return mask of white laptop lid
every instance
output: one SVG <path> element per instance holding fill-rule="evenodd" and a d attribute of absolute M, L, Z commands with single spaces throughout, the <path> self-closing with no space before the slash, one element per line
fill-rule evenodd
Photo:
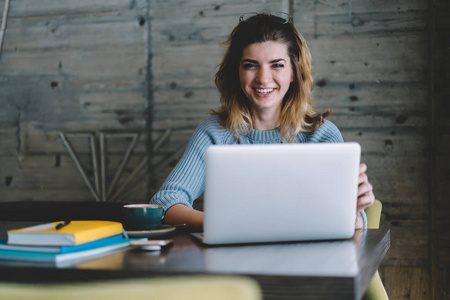
<path fill-rule="evenodd" d="M 206 169 L 204 201 L 204 232 L 203 241 L 208 244 L 221 244 L 333 239 L 351 238 L 354 234 L 359 166 L 361 149 L 358 143 L 344 143 L 328 144 L 315 144 L 216 145 L 208 147 L 206 154 Z"/>

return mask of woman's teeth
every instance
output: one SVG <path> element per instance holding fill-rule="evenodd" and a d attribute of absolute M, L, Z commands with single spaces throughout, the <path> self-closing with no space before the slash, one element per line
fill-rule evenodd
<path fill-rule="evenodd" d="M 273 91 L 275 89 L 271 88 L 273 89 L 255 89 L 258 93 L 265 94 L 267 94 Z"/>

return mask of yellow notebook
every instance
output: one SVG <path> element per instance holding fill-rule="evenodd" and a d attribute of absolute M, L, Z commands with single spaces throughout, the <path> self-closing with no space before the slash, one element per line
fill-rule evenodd
<path fill-rule="evenodd" d="M 71 221 L 69 224 L 57 230 L 56 226 L 63 222 L 56 222 L 18 229 L 8 231 L 8 244 L 35 245 L 54 245 L 58 246 L 69 245 L 76 245 L 115 235 L 122 233 L 122 224 L 118 222 L 106 221 Z"/>

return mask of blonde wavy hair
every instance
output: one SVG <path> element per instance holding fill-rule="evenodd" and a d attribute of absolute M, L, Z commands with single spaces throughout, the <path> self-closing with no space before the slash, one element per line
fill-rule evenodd
<path fill-rule="evenodd" d="M 212 111 L 211 115 L 218 115 L 222 126 L 230 130 L 239 141 L 239 134 L 248 132 L 253 126 L 253 120 L 249 101 L 241 89 L 239 75 L 239 67 L 243 49 L 250 44 L 272 41 L 284 43 L 287 47 L 294 76 L 293 80 L 284 98 L 280 115 L 280 133 L 283 141 L 292 142 L 299 132 L 311 132 L 317 129 L 331 113 L 330 109 L 323 113 L 317 113 L 313 108 L 312 90 L 314 85 L 312 73 L 311 55 L 303 36 L 293 27 L 291 23 L 281 24 L 268 14 L 263 13 L 253 16 L 250 20 L 241 22 L 236 26 L 225 43 L 228 47 L 223 59 L 215 76 L 215 83 L 221 96 L 220 99 L 221 105 L 216 111 Z"/>

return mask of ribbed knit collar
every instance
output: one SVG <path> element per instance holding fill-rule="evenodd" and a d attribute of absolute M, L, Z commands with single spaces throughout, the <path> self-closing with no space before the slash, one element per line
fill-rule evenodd
<path fill-rule="evenodd" d="M 251 142 L 252 143 L 256 143 L 260 144 L 267 143 L 281 143 L 280 133 L 280 129 L 278 128 L 271 130 L 262 131 L 258 130 L 252 128 L 246 136 Z"/>

